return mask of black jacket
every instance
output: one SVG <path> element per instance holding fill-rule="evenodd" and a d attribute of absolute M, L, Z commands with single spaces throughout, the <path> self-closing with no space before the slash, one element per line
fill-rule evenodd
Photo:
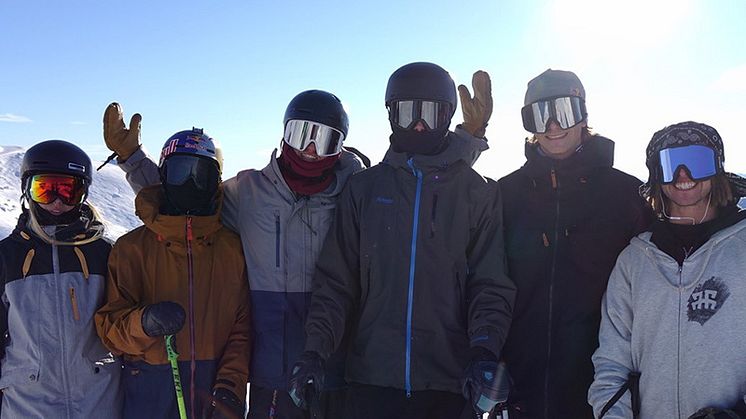
<path fill-rule="evenodd" d="M 646 228 L 651 222 L 650 210 L 638 193 L 639 180 L 613 168 L 613 141 L 599 136 L 594 136 L 586 141 L 582 149 L 566 160 L 555 160 L 542 156 L 535 145 L 526 145 L 527 162 L 524 166 L 499 181 L 503 196 L 505 228 L 509 275 L 518 288 L 511 330 L 503 352 L 515 384 L 510 400 L 524 413 L 514 413 L 511 417 L 555 419 L 560 418 L 580 419 L 593 417 L 591 408 L 587 403 L 587 391 L 593 379 L 592 355 L 598 344 L 601 299 L 616 258 L 632 237 Z"/>
<path fill-rule="evenodd" d="M 508 330 L 515 288 L 506 275 L 502 230 L 501 203 L 496 182 L 486 180 L 476 173 L 453 146 L 434 156 L 417 155 L 410 159 L 405 154 L 389 151 L 381 164 L 353 176 L 340 196 L 335 218 L 318 262 L 309 316 L 306 326 L 307 338 L 306 349 L 316 351 L 325 357 L 341 343 L 346 321 L 353 325 L 349 338 L 346 378 L 351 382 L 402 389 L 407 391 L 436 390 L 460 393 L 463 372 L 467 364 L 470 347 L 482 347 L 498 355 Z"/>

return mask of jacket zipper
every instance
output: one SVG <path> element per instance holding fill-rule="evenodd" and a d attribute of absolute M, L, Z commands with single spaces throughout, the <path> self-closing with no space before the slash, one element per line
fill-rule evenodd
<path fill-rule="evenodd" d="M 678 320 L 677 345 L 677 363 L 676 380 L 677 398 L 676 405 L 677 413 L 676 417 L 681 418 L 681 408 L 680 404 L 681 396 L 680 375 L 681 365 L 681 319 L 682 289 L 682 275 L 683 265 L 679 265 L 678 273 L 679 275 L 679 285 L 678 289 L 679 293 L 678 316 L 677 315 Z"/>
<path fill-rule="evenodd" d="M 405 375 L 405 386 L 407 398 L 411 397 L 412 386 L 411 385 L 411 363 L 412 329 L 413 298 L 415 269 L 416 263 L 417 237 L 419 218 L 419 212 L 423 177 L 421 171 L 414 166 L 413 160 L 411 157 L 407 162 L 417 180 L 416 192 L 414 205 L 413 218 L 409 277 L 407 307 L 406 338 Z"/>
<path fill-rule="evenodd" d="M 550 370 L 549 366 L 551 362 L 552 346 L 552 331 L 553 309 L 553 289 L 555 277 L 559 234 L 560 202 L 560 192 L 559 183 L 554 168 L 550 172 L 552 187 L 555 193 L 556 206 L 555 207 L 555 221 L 553 239 L 552 260 L 550 274 L 549 290 L 548 309 L 547 348 L 547 368 L 545 374 L 544 407 L 544 415 L 545 419 L 549 419 L 549 390 Z"/>
<path fill-rule="evenodd" d="M 187 263 L 188 285 L 188 294 L 189 310 L 188 314 L 189 322 L 190 344 L 190 406 L 191 412 L 195 412 L 195 402 L 196 398 L 195 393 L 196 359 L 195 325 L 194 304 L 194 272 L 192 246 L 193 237 L 192 222 L 192 216 L 186 216 L 186 243 Z"/>
<path fill-rule="evenodd" d="M 435 223 L 436 217 L 438 200 L 438 196 L 436 193 L 433 197 L 433 201 L 431 213 L 431 232 L 430 237 L 433 238 L 435 234 L 436 230 L 436 221 Z"/>
<path fill-rule="evenodd" d="M 79 321 L 80 319 L 80 314 L 76 296 L 75 291 L 75 290 L 72 286 L 69 291 L 70 298 L 72 306 L 73 317 L 75 321 Z"/>
<path fill-rule="evenodd" d="M 276 252 L 276 267 L 279 268 L 280 266 L 280 216 L 276 214 L 275 219 L 275 224 Z"/>

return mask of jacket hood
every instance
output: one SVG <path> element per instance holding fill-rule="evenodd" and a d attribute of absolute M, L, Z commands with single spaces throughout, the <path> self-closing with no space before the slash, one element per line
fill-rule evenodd
<path fill-rule="evenodd" d="M 742 220 L 713 234 L 707 242 L 698 249 L 694 251 L 684 263 L 694 263 L 699 265 L 703 271 L 707 266 L 713 250 L 716 247 L 722 242 L 736 236 L 740 236 L 740 240 L 746 241 L 746 220 Z M 664 264 L 668 264 L 678 266 L 678 263 L 670 256 L 658 248 L 651 240 L 652 232 L 648 231 L 638 235 L 631 240 L 630 245 L 636 247 L 656 261 L 656 266 Z M 672 285 L 678 285 L 672 282 Z"/>
<path fill-rule="evenodd" d="M 394 151 L 390 146 L 384 157 L 383 163 L 395 167 L 401 167 L 409 170 L 408 159 L 412 158 L 415 166 L 421 169 L 437 169 L 449 167 L 459 161 L 464 161 L 470 168 L 474 163 L 482 152 L 490 147 L 484 139 L 471 136 L 462 129 L 458 128 L 455 132 L 448 131 L 448 146 L 441 153 L 434 155 L 425 155 L 402 153 Z"/>
<path fill-rule="evenodd" d="M 80 208 L 81 216 L 79 220 L 67 226 L 58 226 L 55 233 L 51 235 L 47 234 L 47 230 L 36 222 L 30 209 L 22 207 L 22 212 L 14 229 L 10 236 L 22 240 L 22 234 L 27 234 L 35 236 L 48 243 L 59 245 L 71 245 L 75 246 L 84 244 L 88 242 L 97 240 L 103 236 L 104 227 L 97 212 L 94 207 L 86 203 L 82 203 Z"/>
<path fill-rule="evenodd" d="M 135 201 L 136 214 L 143 222 L 147 228 L 167 240 L 179 242 L 185 242 L 185 229 L 187 216 L 183 215 L 175 216 L 164 215 L 159 213 L 160 204 L 164 198 L 160 185 L 155 185 L 142 189 L 137 195 Z M 222 206 L 222 185 L 220 185 L 217 200 L 217 210 L 214 215 L 204 216 L 191 216 L 192 222 L 192 229 L 194 237 L 202 237 L 214 233 L 222 227 L 220 220 L 220 210 Z"/>
<path fill-rule="evenodd" d="M 335 181 L 325 190 L 313 195 L 324 197 L 335 197 L 341 192 L 348 178 L 356 172 L 362 170 L 363 165 L 359 158 L 353 153 L 343 149 L 337 162 L 334 167 Z M 262 169 L 262 174 L 272 181 L 283 196 L 294 198 L 294 194 L 281 174 L 277 159 L 278 150 L 274 149 L 271 156 L 269 164 Z"/>
<path fill-rule="evenodd" d="M 610 168 L 613 166 L 614 154 L 614 141 L 599 135 L 593 135 L 584 142 L 582 148 L 568 158 L 560 160 L 550 158 L 542 154 L 537 143 L 526 143 L 525 148 L 525 153 L 527 161 L 523 168 L 533 175 L 544 175 L 548 169 L 553 168 L 563 171 L 576 171 L 583 172 L 599 168 Z"/>

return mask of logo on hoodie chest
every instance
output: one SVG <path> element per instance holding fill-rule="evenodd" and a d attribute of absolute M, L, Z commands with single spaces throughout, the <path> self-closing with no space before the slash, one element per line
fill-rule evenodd
<path fill-rule="evenodd" d="M 688 320 L 704 325 L 719 310 L 730 295 L 730 292 L 724 281 L 713 276 L 703 283 L 697 286 L 688 299 L 687 310 Z"/>

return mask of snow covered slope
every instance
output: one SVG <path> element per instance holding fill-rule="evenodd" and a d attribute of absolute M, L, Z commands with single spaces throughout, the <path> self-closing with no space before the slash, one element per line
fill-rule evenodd
<path fill-rule="evenodd" d="M 88 202 L 95 206 L 101 216 L 106 227 L 105 236 L 113 240 L 141 224 L 134 212 L 134 194 L 125 179 L 123 171 L 113 165 L 109 164 L 99 171 L 94 173 Z M 0 239 L 8 236 L 15 226 L 21 210 L 20 205 L 20 168 L 25 149 L 15 146 L 0 146 Z M 101 162 L 94 162 L 94 167 L 98 166 Z"/>

